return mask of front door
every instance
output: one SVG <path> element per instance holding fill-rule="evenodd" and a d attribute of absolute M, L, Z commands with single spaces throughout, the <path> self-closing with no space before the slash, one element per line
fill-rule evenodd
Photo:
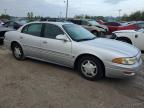
<path fill-rule="evenodd" d="M 56 37 L 58 35 L 64 34 L 64 33 L 61 28 L 55 25 L 51 24 L 45 24 L 44 29 L 43 37 L 41 41 L 41 46 L 43 58 L 44 59 L 51 62 L 62 65 L 67 65 L 71 64 L 71 58 L 72 60 L 71 51 L 71 42 L 69 41 L 66 42 L 61 40 L 57 40 Z"/>

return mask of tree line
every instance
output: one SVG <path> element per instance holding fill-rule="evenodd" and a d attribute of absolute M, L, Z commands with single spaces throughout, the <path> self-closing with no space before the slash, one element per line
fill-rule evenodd
<path fill-rule="evenodd" d="M 144 11 L 137 11 L 135 12 L 134 12 L 129 15 L 125 14 L 120 18 L 122 22 L 123 21 L 144 21 Z M 78 15 L 74 16 L 74 18 L 78 18 L 79 19 L 83 18 L 90 19 L 94 19 L 106 21 L 106 18 L 103 16 L 92 16 L 81 14 L 82 15 Z M 33 12 L 28 12 L 27 15 L 27 19 L 29 20 L 33 20 L 38 19 L 43 17 L 40 16 L 34 16 Z M 12 17 L 10 15 L 6 14 L 1 14 L 0 17 L 0 19 L 9 19 Z M 116 18 L 119 20 L 119 17 Z"/>
<path fill-rule="evenodd" d="M 144 11 L 137 11 L 130 14 L 131 15 L 124 14 L 121 19 L 123 21 L 144 21 Z"/>

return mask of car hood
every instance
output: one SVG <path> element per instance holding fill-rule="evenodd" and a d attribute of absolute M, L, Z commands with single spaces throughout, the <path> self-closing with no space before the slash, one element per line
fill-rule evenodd
<path fill-rule="evenodd" d="M 84 41 L 81 43 L 85 44 L 94 48 L 101 48 L 105 50 L 108 50 L 114 52 L 120 53 L 126 56 L 127 57 L 131 57 L 136 56 L 139 52 L 140 50 L 132 45 L 122 42 L 116 40 L 108 39 L 100 38 L 99 38 L 92 40 L 88 41 Z"/>
<path fill-rule="evenodd" d="M 114 33 L 135 33 L 137 31 L 133 30 L 121 30 L 113 32 Z"/>

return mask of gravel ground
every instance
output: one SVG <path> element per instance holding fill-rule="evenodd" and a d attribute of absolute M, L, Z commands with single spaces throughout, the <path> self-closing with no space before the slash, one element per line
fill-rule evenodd
<path fill-rule="evenodd" d="M 10 52 L 6 50 L 2 47 L 0 47 L 0 104 L 0 108 L 144 108 L 144 72 L 140 72 L 136 77 L 128 79 L 109 79 L 107 78 L 103 80 L 94 82 L 88 81 L 80 77 L 76 72 L 71 69 L 51 64 L 33 60 L 29 59 L 22 61 L 18 61 L 14 59 Z"/>

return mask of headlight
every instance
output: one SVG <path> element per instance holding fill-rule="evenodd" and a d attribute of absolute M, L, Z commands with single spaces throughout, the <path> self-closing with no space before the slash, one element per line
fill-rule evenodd
<path fill-rule="evenodd" d="M 113 63 L 122 64 L 127 65 L 131 65 L 135 64 L 137 60 L 136 57 L 133 57 L 129 58 L 117 58 L 112 60 Z"/>

